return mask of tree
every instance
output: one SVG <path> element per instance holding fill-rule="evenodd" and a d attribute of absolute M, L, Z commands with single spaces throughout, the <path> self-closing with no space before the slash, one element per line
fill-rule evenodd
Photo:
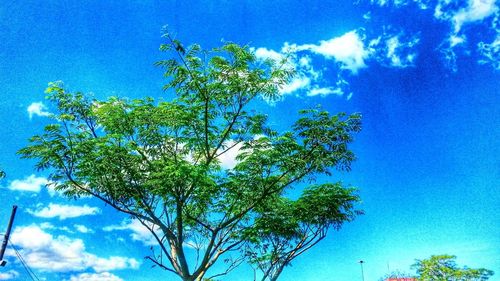
<path fill-rule="evenodd" d="M 493 271 L 482 268 L 474 269 L 465 267 L 461 268 L 455 263 L 456 256 L 450 255 L 432 255 L 429 259 L 417 260 L 415 264 L 411 267 L 415 268 L 418 276 L 418 280 L 423 281 L 478 281 L 487 280 L 494 274 Z"/>
<path fill-rule="evenodd" d="M 387 274 L 378 281 L 413 281 L 417 280 L 416 277 L 405 272 L 402 272 L 398 270 L 399 271 L 394 271 L 388 274 Z"/>
<path fill-rule="evenodd" d="M 104 101 L 93 100 L 81 93 L 72 93 L 66 90 L 61 82 L 49 83 L 47 98 L 57 106 L 57 113 L 51 117 L 57 122 L 45 127 L 44 134 L 32 136 L 28 146 L 20 150 L 21 157 L 37 159 L 36 169 L 50 170 L 50 179 L 55 188 L 70 197 L 89 195 L 96 197 L 118 210 L 135 218 L 151 232 L 159 245 L 147 258 L 156 265 L 179 276 L 183 280 L 204 280 L 225 274 L 247 259 L 260 264 L 268 261 L 268 267 L 279 273 L 295 257 L 322 239 L 330 225 L 338 229 L 344 221 L 351 221 L 357 213 L 353 208 L 359 199 L 353 188 L 345 188 L 339 183 L 314 184 L 306 188 L 300 199 L 293 201 L 285 198 L 285 193 L 300 183 L 306 184 L 321 174 L 331 175 L 332 169 L 349 170 L 355 155 L 347 147 L 361 127 L 359 115 L 331 114 L 318 108 L 304 110 L 289 132 L 279 132 L 266 125 L 266 116 L 248 109 L 257 98 L 273 99 L 277 97 L 279 88 L 289 80 L 293 73 L 285 61 L 258 61 L 249 48 L 230 43 L 210 51 L 204 51 L 197 44 L 186 48 L 166 34 L 167 42 L 159 48 L 175 54 L 156 64 L 163 68 L 168 81 L 164 88 L 169 93 L 176 93 L 172 100 L 159 102 L 149 98 L 130 100 L 114 97 Z M 238 164 L 229 170 L 221 166 L 220 157 L 236 151 Z M 219 259 L 227 263 L 225 271 L 207 277 L 207 272 Z M 278 274 L 263 272 L 273 280 Z M 258 252 L 249 251 L 254 246 Z M 281 239 L 278 245 L 272 242 Z"/>

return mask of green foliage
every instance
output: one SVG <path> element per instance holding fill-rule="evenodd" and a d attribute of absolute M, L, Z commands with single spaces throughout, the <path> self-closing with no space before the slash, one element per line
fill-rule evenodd
<path fill-rule="evenodd" d="M 251 243 L 247 243 L 246 254 L 252 263 L 263 273 L 262 280 L 276 280 L 286 266 L 290 265 L 291 261 L 326 237 L 329 228 L 339 229 L 343 223 L 351 221 L 362 212 L 354 209 L 354 204 L 360 201 L 353 188 L 344 188 L 341 183 L 313 185 L 305 189 L 301 197 L 296 200 L 290 200 L 284 197 L 280 197 L 267 204 L 258 213 L 253 226 L 245 231 L 246 238 Z"/>
<path fill-rule="evenodd" d="M 494 274 L 493 271 L 482 268 L 474 269 L 465 267 L 461 268 L 455 263 L 456 256 L 450 255 L 432 255 L 429 259 L 419 260 L 412 266 L 416 271 L 418 276 L 418 280 L 423 281 L 480 281 L 487 280 Z"/>
<path fill-rule="evenodd" d="M 409 279 L 411 280 L 412 278 L 416 280 L 416 277 L 407 273 L 399 271 L 394 271 L 390 273 L 379 279 L 379 281 L 385 281 L 389 279 L 400 279 L 402 280 Z"/>
<path fill-rule="evenodd" d="M 0 179 L 1 179 L 5 178 L 6 174 L 3 170 L 0 170 Z"/>
<path fill-rule="evenodd" d="M 347 147 L 361 127 L 359 115 L 331 115 L 319 108 L 301 111 L 300 117 L 289 132 L 277 132 L 266 125 L 266 116 L 249 110 L 249 104 L 258 98 L 277 99 L 279 89 L 293 76 L 293 71 L 285 68 L 285 62 L 259 62 L 249 48 L 230 43 L 208 52 L 195 45 L 186 48 L 167 34 L 168 43 L 160 46 L 161 51 L 174 52 L 174 56 L 157 63 L 165 72 L 167 83 L 164 88 L 169 93 L 175 93 L 175 99 L 159 102 L 149 98 L 134 100 L 113 97 L 105 101 L 92 100 L 80 93 L 67 92 L 61 82 L 50 83 L 46 95 L 59 111 L 52 116 L 55 122 L 45 128 L 44 133 L 31 137 L 29 145 L 19 151 L 22 157 L 38 159 L 36 169 L 48 170 L 55 189 L 73 197 L 91 195 L 140 221 L 157 238 L 158 246 L 148 258 L 157 265 L 178 275 L 184 280 L 203 280 L 209 269 L 224 255 L 228 270 L 215 276 L 225 274 L 247 258 L 274 266 L 274 260 L 280 260 L 281 269 L 299 254 L 285 251 L 271 252 L 271 258 L 267 257 L 270 240 L 277 239 L 288 249 L 299 246 L 301 252 L 324 238 L 329 227 L 340 228 L 343 222 L 351 220 L 359 213 L 352 208 L 359 199 L 352 188 L 344 188 L 339 184 L 320 184 L 307 187 L 299 200 L 293 201 L 285 198 L 283 194 L 297 184 L 321 174 L 331 175 L 333 169 L 348 170 L 355 156 Z M 222 167 L 219 158 L 241 145 L 237 164 L 232 170 Z M 192 261 L 186 257 L 187 244 L 195 240 L 198 259 Z M 265 250 L 249 253 L 251 247 Z"/>

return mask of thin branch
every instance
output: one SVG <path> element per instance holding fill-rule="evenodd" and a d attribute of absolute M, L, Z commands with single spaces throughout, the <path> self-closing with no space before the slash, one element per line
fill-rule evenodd
<path fill-rule="evenodd" d="M 167 267 L 156 260 L 152 258 L 149 256 L 147 256 L 146 259 L 148 259 L 157 265 L 166 270 L 172 272 L 176 274 L 179 274 L 174 270 L 172 269 Z"/>

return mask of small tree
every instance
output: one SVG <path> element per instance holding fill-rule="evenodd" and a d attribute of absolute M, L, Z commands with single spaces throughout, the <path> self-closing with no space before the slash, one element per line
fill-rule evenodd
<path fill-rule="evenodd" d="M 418 280 L 414 276 L 404 272 L 398 271 L 394 271 L 390 273 L 379 279 L 379 281 L 414 281 Z"/>
<path fill-rule="evenodd" d="M 275 280 L 284 267 L 294 258 L 321 240 L 330 226 L 337 228 L 345 221 L 351 221 L 357 213 L 352 208 L 359 199 L 352 188 L 343 188 L 341 184 L 318 184 L 307 187 L 299 200 L 292 201 L 284 197 L 285 191 L 320 174 L 331 174 L 331 169 L 348 170 L 355 156 L 347 147 L 361 127 L 359 115 L 332 115 L 317 108 L 303 111 L 291 131 L 279 133 L 266 125 L 266 116 L 247 109 L 259 96 L 270 100 L 277 97 L 279 88 L 287 82 L 293 71 L 285 68 L 286 62 L 258 61 L 249 48 L 231 44 L 206 52 L 197 45 L 186 48 L 167 34 L 168 42 L 159 49 L 174 52 L 175 56 L 156 64 L 164 68 L 168 82 L 164 89 L 175 94 L 175 99 L 157 102 L 150 98 L 135 100 L 112 98 L 106 101 L 91 100 L 80 93 L 70 93 L 58 82 L 49 84 L 48 99 L 56 104 L 58 112 L 51 117 L 57 122 L 44 128 L 45 132 L 30 139 L 30 145 L 20 151 L 21 157 L 38 159 L 37 169 L 50 169 L 50 178 L 56 189 L 71 197 L 91 195 L 138 220 L 150 231 L 158 243 L 159 250 L 147 257 L 156 265 L 177 275 L 183 280 L 206 280 L 207 271 L 225 254 L 226 270 L 213 276 L 224 275 L 248 257 L 264 270 L 264 278 Z M 238 163 L 233 169 L 221 167 L 220 157 L 236 150 Z"/>
<path fill-rule="evenodd" d="M 487 280 L 494 274 L 493 271 L 482 268 L 474 269 L 465 267 L 461 268 L 455 263 L 456 256 L 450 255 L 432 255 L 429 259 L 419 260 L 412 266 L 416 271 L 418 276 L 418 280 L 423 281 L 480 281 Z"/>

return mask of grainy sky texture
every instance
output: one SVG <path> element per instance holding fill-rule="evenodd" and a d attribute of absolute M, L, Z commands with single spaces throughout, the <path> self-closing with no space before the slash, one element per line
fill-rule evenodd
<path fill-rule="evenodd" d="M 12 205 L 20 206 L 11 240 L 29 265 L 42 280 L 132 280 L 176 280 L 174 275 L 151 266 L 143 257 L 149 254 L 151 239 L 138 223 L 93 199 L 68 200 L 53 190 L 45 188 L 47 174 L 35 171 L 32 161 L 20 160 L 16 153 L 32 134 L 41 132 L 54 108 L 43 97 L 48 82 L 62 80 L 70 90 L 91 93 L 100 100 L 112 96 L 170 98 L 161 89 L 165 81 L 160 70 L 152 65 L 166 55 L 158 51 L 164 24 L 185 44 L 198 43 L 208 49 L 228 41 L 251 45 L 260 58 L 279 58 L 286 49 L 293 48 L 293 63 L 299 75 L 281 90 L 282 99 L 272 104 L 260 102 L 259 109 L 269 114 L 271 125 L 286 131 L 299 110 L 319 104 L 331 112 L 362 112 L 364 127 L 352 147 L 358 158 L 351 173 L 338 173 L 320 180 L 339 181 L 358 187 L 366 214 L 335 232 L 285 270 L 280 280 L 318 280 L 349 281 L 362 280 L 358 260 L 364 260 L 365 281 L 376 281 L 390 270 L 408 271 L 415 258 L 423 259 L 433 254 L 455 254 L 460 264 L 491 269 L 498 273 L 490 280 L 500 280 L 500 218 L 498 214 L 500 198 L 500 4 L 494 0 L 456 0 L 255 1 L 72 1 L 13 1 L 0 1 L 0 165 L 8 176 L 0 181 L 0 233 L 6 228 Z M 30 280 L 10 248 L 7 252 L 8 265 L 0 270 L 0 280 Z M 242 267 L 223 280 L 253 280 L 251 268 Z"/>

